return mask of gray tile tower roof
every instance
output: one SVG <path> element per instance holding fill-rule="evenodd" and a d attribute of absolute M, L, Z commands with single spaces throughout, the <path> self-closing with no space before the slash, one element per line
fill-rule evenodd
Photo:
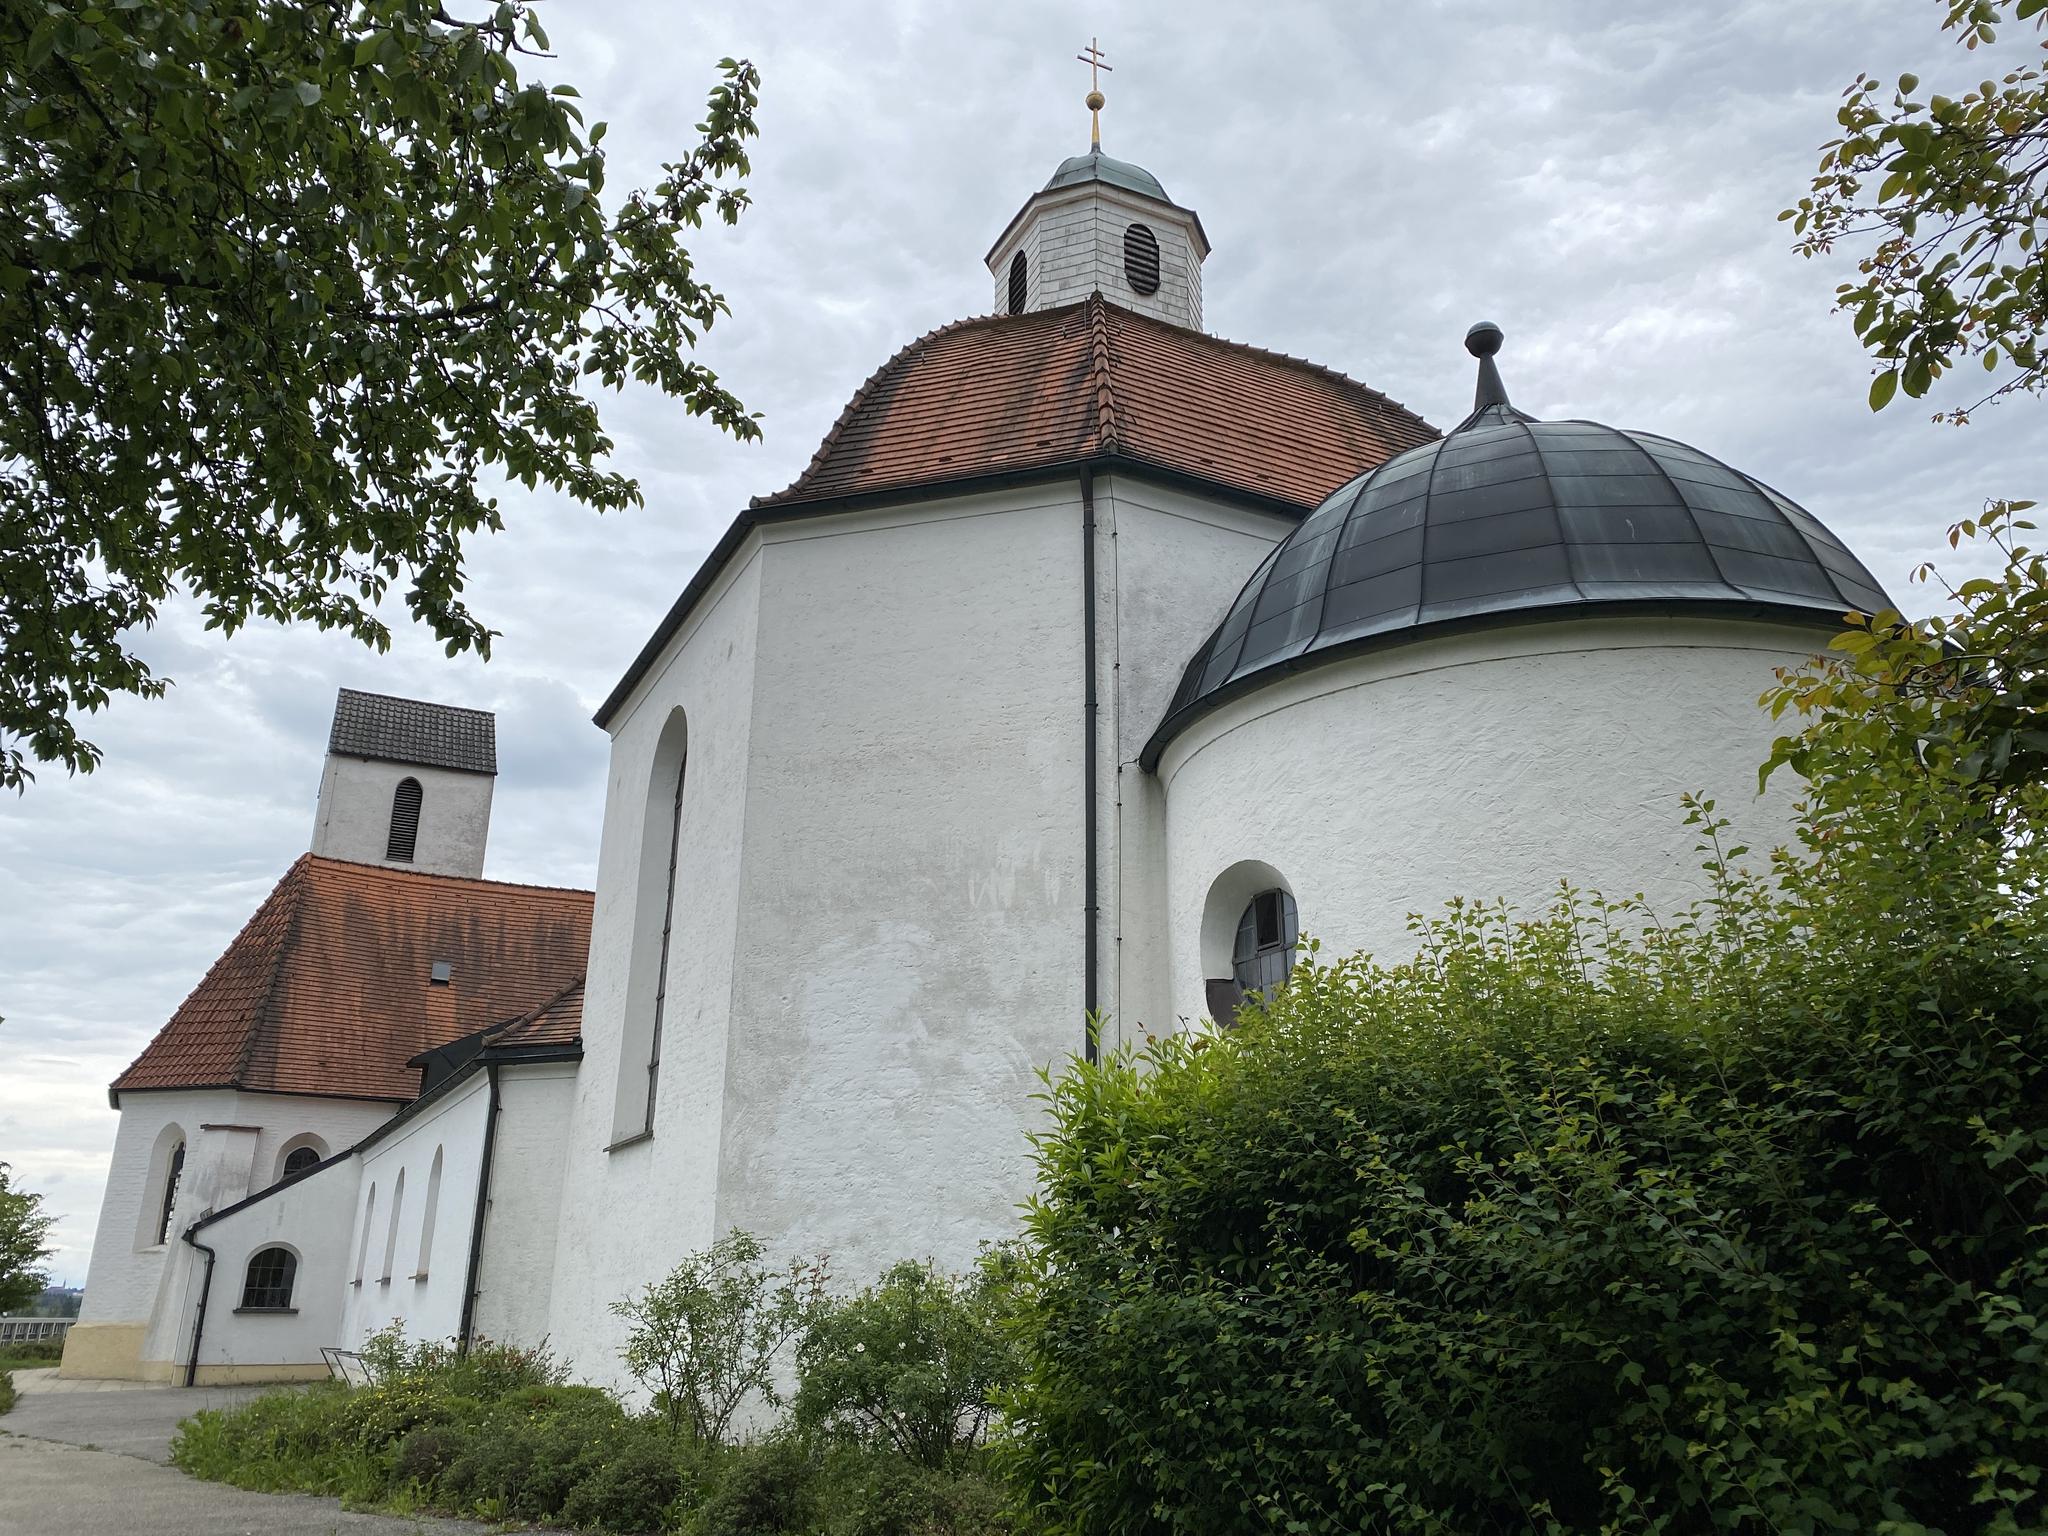
<path fill-rule="evenodd" d="M 492 712 L 399 698 L 344 688 L 339 690 L 328 749 L 330 753 L 495 775 L 495 718 Z"/>

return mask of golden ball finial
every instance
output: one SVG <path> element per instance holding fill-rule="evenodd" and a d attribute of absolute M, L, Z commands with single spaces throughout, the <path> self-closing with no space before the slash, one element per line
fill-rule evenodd
<path fill-rule="evenodd" d="M 1091 90 L 1084 99 L 1084 104 L 1092 111 L 1099 111 L 1106 105 L 1106 97 L 1098 90 Z"/>

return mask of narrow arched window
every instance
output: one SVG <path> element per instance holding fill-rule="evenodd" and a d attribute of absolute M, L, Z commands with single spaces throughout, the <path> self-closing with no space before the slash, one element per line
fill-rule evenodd
<path fill-rule="evenodd" d="M 317 1149 L 310 1146 L 301 1146 L 290 1152 L 284 1159 L 281 1175 L 282 1179 L 291 1179 L 309 1171 L 318 1165 L 321 1159 Z"/>
<path fill-rule="evenodd" d="M 367 1262 L 367 1252 L 376 1211 L 377 1197 L 377 1186 L 372 1182 L 369 1190 L 363 1218 L 358 1254 L 353 1283 L 360 1285 L 365 1277 Z"/>
<path fill-rule="evenodd" d="M 394 1270 L 396 1243 L 399 1237 L 405 1182 L 405 1172 L 401 1169 L 394 1184 L 379 1283 L 388 1283 Z"/>
<path fill-rule="evenodd" d="M 1269 889 L 1255 895 L 1244 910 L 1238 926 L 1232 959 L 1234 979 L 1244 994 L 1256 992 L 1269 997 L 1277 990 L 1291 968 L 1298 937 L 1298 912 L 1292 895 L 1283 889 Z"/>
<path fill-rule="evenodd" d="M 687 719 L 682 708 L 675 708 L 663 726 L 648 771 L 634 899 L 625 1009 L 619 1036 L 618 1078 L 615 1090 L 612 1150 L 652 1135 L 671 984 L 670 966 L 677 953 L 676 930 L 682 908 L 683 813 L 688 757 Z"/>
<path fill-rule="evenodd" d="M 1020 250 L 1014 255 L 1008 271 L 1008 313 L 1012 315 L 1023 314 L 1027 298 L 1027 264 L 1025 254 Z"/>
<path fill-rule="evenodd" d="M 297 1260 L 290 1250 L 280 1247 L 270 1247 L 260 1251 L 249 1261 L 239 1311 L 290 1311 Z"/>
<path fill-rule="evenodd" d="M 155 1242 L 160 1245 L 167 1242 L 180 1186 L 185 1156 L 185 1143 L 181 1140 L 173 1148 L 168 1162 L 155 1238 Z"/>
<path fill-rule="evenodd" d="M 407 776 L 399 781 L 394 793 L 386 853 L 387 860 L 408 863 L 414 860 L 423 795 L 421 784 L 415 777 Z"/>
<path fill-rule="evenodd" d="M 443 1148 L 437 1146 L 432 1160 L 424 1206 L 415 1272 L 412 1277 L 416 1281 L 427 1280 L 438 1209 L 438 1200 L 443 1168 Z"/>

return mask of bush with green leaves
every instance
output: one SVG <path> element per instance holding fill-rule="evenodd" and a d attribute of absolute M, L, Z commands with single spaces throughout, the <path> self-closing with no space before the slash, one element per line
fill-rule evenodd
<path fill-rule="evenodd" d="M 821 1307 L 798 1348 L 794 1418 L 799 1426 L 889 1449 L 924 1467 L 941 1467 L 982 1443 L 990 1420 L 992 1393 L 1009 1384 L 1014 1374 L 1014 1350 L 999 1326 L 995 1304 L 1006 1255 L 993 1250 L 981 1268 L 967 1278 L 944 1274 L 929 1263 L 902 1262 L 889 1269 L 877 1284 Z"/>
<path fill-rule="evenodd" d="M 11 1410 L 15 1403 L 17 1394 L 11 1371 L 0 1369 L 0 1415 L 4 1415 Z"/>
<path fill-rule="evenodd" d="M 750 1397 L 776 1409 L 783 1402 L 775 1374 L 786 1353 L 804 1333 L 823 1300 L 826 1273 L 822 1262 L 797 1260 L 778 1271 L 767 1264 L 760 1241 L 737 1228 L 704 1250 L 687 1256 L 668 1276 L 613 1304 L 611 1310 L 630 1325 L 622 1356 L 629 1371 L 647 1390 L 673 1429 L 705 1442 L 725 1441 Z"/>
<path fill-rule="evenodd" d="M 1002 1452 L 1048 1529 L 1059 1532 L 1937 1532 L 2048 1529 L 2048 792 L 2025 764 L 2028 691 L 1987 685 L 2002 669 L 2034 682 L 2048 605 L 2037 564 L 2019 561 L 1979 623 L 1963 612 L 1925 654 L 1926 628 L 1867 626 L 1833 660 L 1787 678 L 1782 703 L 1808 720 L 1778 753 L 1811 778 L 1798 846 L 1753 877 L 1719 856 L 1712 804 L 1692 806 L 1715 886 L 1700 909 L 1669 917 L 1568 892 L 1534 919 L 1464 905 L 1418 927 L 1419 954 L 1402 965 L 1313 957 L 1234 1033 L 1181 1035 L 1053 1082 L 1016 1321 L 1027 1360 Z"/>

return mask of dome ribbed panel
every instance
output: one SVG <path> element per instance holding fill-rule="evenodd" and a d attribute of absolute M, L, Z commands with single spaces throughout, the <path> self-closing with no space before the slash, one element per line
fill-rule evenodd
<path fill-rule="evenodd" d="M 1583 422 L 1540 422 L 1503 404 L 1484 407 L 1445 438 L 1407 451 L 1339 489 L 1267 556 L 1188 668 L 1145 757 L 1150 764 L 1178 726 L 1261 675 L 1312 665 L 1316 658 L 1450 626 L 1687 603 L 1771 621 L 1835 623 L 1849 610 L 1876 611 L 1892 605 L 1868 570 L 1818 520 L 1778 493 L 1698 450 L 1665 438 Z"/>

